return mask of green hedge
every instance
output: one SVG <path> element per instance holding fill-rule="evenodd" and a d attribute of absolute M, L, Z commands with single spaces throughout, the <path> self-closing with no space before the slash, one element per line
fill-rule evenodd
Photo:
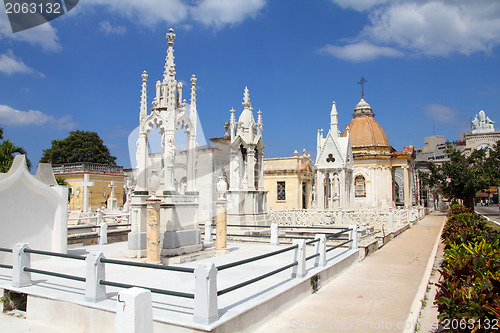
<path fill-rule="evenodd" d="M 443 230 L 442 239 L 445 245 L 444 259 L 440 269 L 441 281 L 437 284 L 438 290 L 435 301 L 439 311 L 439 319 L 441 323 L 448 327 L 454 332 L 500 332 L 500 234 L 485 225 L 485 219 L 478 215 L 467 210 L 463 205 L 453 205 L 450 209 L 447 223 Z M 496 322 L 496 327 L 490 325 Z"/>

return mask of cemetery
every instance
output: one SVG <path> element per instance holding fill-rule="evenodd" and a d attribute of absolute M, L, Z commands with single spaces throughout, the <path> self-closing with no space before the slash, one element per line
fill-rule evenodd
<path fill-rule="evenodd" d="M 243 109 L 237 118 L 234 108 L 230 110 L 225 136 L 213 139 L 217 148 L 199 149 L 197 141 L 198 114 L 195 76 L 191 76 L 190 103 L 183 99 L 183 84 L 177 80 L 173 52 L 175 33 L 171 28 L 167 34 L 167 53 L 163 78 L 156 82 L 152 109 L 147 106 L 147 72 L 142 74 L 139 126 L 135 157 L 137 165 L 130 179 L 124 180 L 123 170 L 115 169 L 109 185 L 103 181 L 104 167 L 97 165 L 54 165 L 40 163 L 36 175 L 31 175 L 26 167 L 25 155 L 17 155 L 8 173 L 0 174 L 0 200 L 5 207 L 0 212 L 0 289 L 27 295 L 27 319 L 83 332 L 126 332 L 251 331 L 300 299 L 318 290 L 332 279 L 418 222 L 427 213 L 410 193 L 414 175 L 407 165 L 411 154 L 400 154 L 383 160 L 384 166 L 377 165 L 378 161 L 361 168 L 365 178 L 354 187 L 356 173 L 349 130 L 341 138 L 334 103 L 331 112 L 331 128 L 326 137 L 318 130 L 318 196 L 310 209 L 267 210 L 267 192 L 264 188 L 264 167 L 263 115 L 260 109 L 255 120 L 248 87 L 243 90 Z M 372 190 L 369 175 L 373 174 L 380 183 L 401 172 L 403 208 L 390 203 L 387 195 L 372 202 L 365 194 Z M 81 204 L 68 205 L 68 187 L 56 184 L 54 173 L 74 176 L 70 195 L 76 196 Z M 363 99 L 355 110 L 355 118 L 374 117 L 370 107 Z M 106 206 L 96 207 L 100 201 L 92 201 L 89 192 L 94 186 L 106 195 Z M 154 132 L 158 133 L 160 152 L 150 151 Z M 185 135 L 185 148 L 178 147 L 180 129 Z M 390 158 L 396 161 L 399 171 L 391 170 Z M 117 195 L 126 197 L 125 203 Z"/>

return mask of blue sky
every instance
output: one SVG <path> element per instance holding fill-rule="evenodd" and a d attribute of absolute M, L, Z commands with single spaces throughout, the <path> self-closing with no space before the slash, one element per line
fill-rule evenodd
<path fill-rule="evenodd" d="M 193 73 L 198 77 L 197 102 L 199 115 L 206 138 L 222 135 L 232 107 L 240 113 L 244 87 L 248 86 L 254 111 L 263 110 L 265 157 L 291 156 L 295 149 L 315 155 L 317 129 L 329 127 L 331 103 L 336 100 L 341 131 L 350 120 L 355 106 L 361 98 L 360 77 L 366 77 L 365 96 L 395 149 L 400 150 L 406 145 L 422 146 L 425 135 L 440 134 L 457 141 L 460 133 L 470 130 L 470 119 L 483 108 L 492 121 L 499 121 L 500 71 L 500 2 L 495 0 L 237 0 L 83 0 L 69 13 L 51 22 L 16 34 L 12 33 L 4 9 L 0 13 L 0 125 L 4 129 L 4 137 L 25 148 L 35 166 L 52 139 L 63 139 L 74 129 L 96 131 L 118 159 L 117 163 L 129 168 L 128 136 L 138 124 L 142 70 L 148 71 L 149 106 L 154 94 L 154 82 L 162 78 L 166 48 L 165 34 L 171 26 L 176 31 L 175 50 L 177 79 L 185 83 L 184 94 L 188 99 L 190 78 Z"/>

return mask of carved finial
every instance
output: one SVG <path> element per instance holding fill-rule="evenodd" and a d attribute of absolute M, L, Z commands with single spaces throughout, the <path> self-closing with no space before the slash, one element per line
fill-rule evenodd
<path fill-rule="evenodd" d="M 170 47 L 174 45 L 174 42 L 176 35 L 173 28 L 170 28 L 168 34 L 167 32 L 166 37 L 168 41 L 167 45 Z"/>
<path fill-rule="evenodd" d="M 196 102 L 196 85 L 197 79 L 195 75 L 193 74 L 191 78 L 191 105 L 195 104 Z"/>
<path fill-rule="evenodd" d="M 230 122 L 233 123 L 235 122 L 235 113 L 234 115 L 235 111 L 233 107 L 230 111 L 231 115 L 230 116 Z"/>
<path fill-rule="evenodd" d="M 258 115 L 258 119 L 257 123 L 260 124 L 262 124 L 262 113 L 260 109 L 259 108 Z"/>
<path fill-rule="evenodd" d="M 144 69 L 142 76 L 142 82 L 145 82 L 143 83 L 147 82 L 148 75 L 146 71 Z"/>
<path fill-rule="evenodd" d="M 303 156 L 306 156 L 306 150 L 307 149 L 303 148 Z"/>
<path fill-rule="evenodd" d="M 251 106 L 249 94 L 249 91 L 247 87 L 245 87 L 244 94 L 243 103 L 242 103 L 245 108 L 247 108 Z"/>

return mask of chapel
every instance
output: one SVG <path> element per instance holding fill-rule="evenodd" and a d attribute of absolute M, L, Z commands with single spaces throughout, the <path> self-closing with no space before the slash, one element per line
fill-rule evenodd
<path fill-rule="evenodd" d="M 403 152 L 397 152 L 391 145 L 385 132 L 376 119 L 372 108 L 363 97 L 354 109 L 353 118 L 347 125 L 342 134 L 342 138 L 349 138 L 351 146 L 354 163 L 353 177 L 354 195 L 352 208 L 357 209 L 380 208 L 390 208 L 396 206 L 412 206 L 416 201 L 414 162 L 415 156 L 413 146 L 404 147 Z"/>

